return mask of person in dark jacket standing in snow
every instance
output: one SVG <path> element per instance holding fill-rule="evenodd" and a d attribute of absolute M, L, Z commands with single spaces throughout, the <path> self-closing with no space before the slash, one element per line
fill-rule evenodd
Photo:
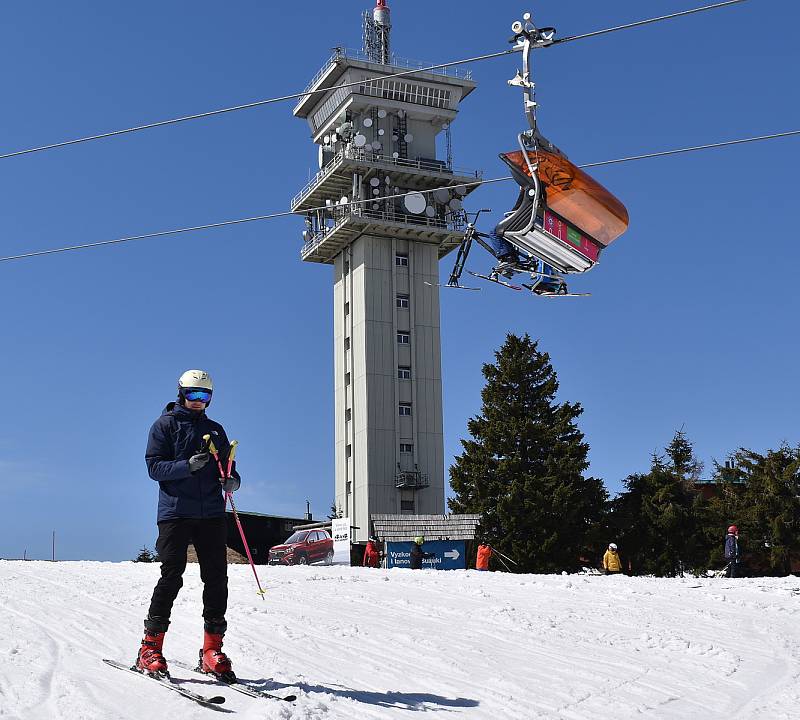
<path fill-rule="evenodd" d="M 135 668 L 142 672 L 156 675 L 166 673 L 167 665 L 162 653 L 164 637 L 169 625 L 173 603 L 183 583 L 182 577 L 186 567 L 188 546 L 193 543 L 199 561 L 203 590 L 204 637 L 199 666 L 203 671 L 231 681 L 235 678 L 229 658 L 222 652 L 222 640 L 227 628 L 225 617 L 227 602 L 227 556 L 225 502 L 223 491 L 236 491 L 240 485 L 240 478 L 234 467 L 230 479 L 221 478 L 217 462 L 211 457 L 204 435 L 210 435 L 219 455 L 223 468 L 227 468 L 230 443 L 222 426 L 208 418 L 205 411 L 210 403 L 213 390 L 212 380 L 205 371 L 189 370 L 179 378 L 177 402 L 170 402 L 150 429 L 145 458 L 150 477 L 159 483 L 157 552 L 161 563 L 161 576 L 153 592 Z"/>
<path fill-rule="evenodd" d="M 423 551 L 424 537 L 418 536 L 413 541 L 410 553 L 410 569 L 421 569 L 423 559 L 427 559 L 435 557 L 435 553 L 428 553 Z"/>
<path fill-rule="evenodd" d="M 736 525 L 730 525 L 727 531 L 724 552 L 725 558 L 728 562 L 727 568 L 726 577 L 733 578 L 737 577 L 738 567 L 740 559 L 740 553 L 738 543 L 738 529 Z"/>

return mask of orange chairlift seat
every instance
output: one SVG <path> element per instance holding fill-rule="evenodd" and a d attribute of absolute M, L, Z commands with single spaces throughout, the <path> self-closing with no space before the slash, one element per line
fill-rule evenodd
<path fill-rule="evenodd" d="M 629 221 L 627 210 L 620 200 L 594 179 L 563 156 L 543 149 L 526 149 L 527 159 L 521 150 L 500 154 L 501 158 L 511 169 L 522 191 L 514 208 L 497 227 L 496 234 L 549 263 L 563 272 L 584 272 L 595 265 L 601 251 L 626 231 Z M 534 185 L 531 167 L 535 168 L 542 190 L 537 209 L 532 207 L 531 189 Z"/>

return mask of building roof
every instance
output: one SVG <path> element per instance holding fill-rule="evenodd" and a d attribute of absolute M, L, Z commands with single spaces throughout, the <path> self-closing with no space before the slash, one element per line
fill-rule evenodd
<path fill-rule="evenodd" d="M 371 519 L 375 534 L 381 541 L 398 542 L 412 541 L 414 537 L 423 536 L 427 540 L 471 540 L 475 538 L 476 529 L 480 524 L 481 518 L 480 514 L 422 515 L 372 514 Z"/>

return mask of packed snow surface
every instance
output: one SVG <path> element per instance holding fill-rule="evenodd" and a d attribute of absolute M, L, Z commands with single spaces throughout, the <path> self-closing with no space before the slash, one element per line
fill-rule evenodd
<path fill-rule="evenodd" d="M 266 600 L 258 596 L 249 566 L 230 566 L 229 630 L 224 644 L 240 677 L 274 693 L 298 692 L 296 704 L 246 697 L 203 677 L 173 667 L 173 676 L 190 690 L 228 698 L 223 708 L 241 717 L 315 720 L 412 718 L 417 713 L 453 718 L 498 720 L 543 718 L 609 720 L 629 718 L 777 719 L 800 717 L 800 590 L 797 579 L 666 579 L 564 575 L 512 575 L 492 572 L 318 567 L 259 567 Z M 1 561 L 0 566 L 0 606 L 4 614 L 0 640 L 0 719 L 9 720 L 207 718 L 221 711 L 200 706 L 147 680 L 103 665 L 104 657 L 131 663 L 139 643 L 143 618 L 160 566 L 130 563 Z M 199 568 L 189 565 L 165 643 L 165 656 L 193 662 L 202 634 Z"/>

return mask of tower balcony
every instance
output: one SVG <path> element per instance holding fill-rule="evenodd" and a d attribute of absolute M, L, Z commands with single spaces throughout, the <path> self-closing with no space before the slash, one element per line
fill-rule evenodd
<path fill-rule="evenodd" d="M 398 489 L 423 489 L 430 486 L 428 475 L 417 470 L 412 471 L 404 470 L 397 473 L 395 477 L 395 487 Z"/>
<path fill-rule="evenodd" d="M 305 261 L 331 264 L 339 253 L 359 236 L 365 234 L 399 238 L 438 245 L 438 254 L 440 258 L 456 248 L 463 239 L 466 222 L 464 211 L 449 214 L 445 220 L 410 214 L 391 209 L 374 210 L 355 205 L 331 206 L 334 224 L 324 227 L 310 237 L 301 249 L 301 259 Z"/>
<path fill-rule="evenodd" d="M 482 172 L 449 168 L 444 161 L 433 159 L 416 159 L 396 158 L 375 154 L 367 149 L 348 146 L 338 152 L 291 200 L 290 207 L 295 212 L 325 205 L 326 200 L 351 195 L 353 184 L 353 176 L 358 173 L 367 181 L 375 171 L 390 173 L 395 186 L 424 190 L 440 187 L 465 185 L 466 195 L 478 186 L 469 185 L 482 177 Z"/>

